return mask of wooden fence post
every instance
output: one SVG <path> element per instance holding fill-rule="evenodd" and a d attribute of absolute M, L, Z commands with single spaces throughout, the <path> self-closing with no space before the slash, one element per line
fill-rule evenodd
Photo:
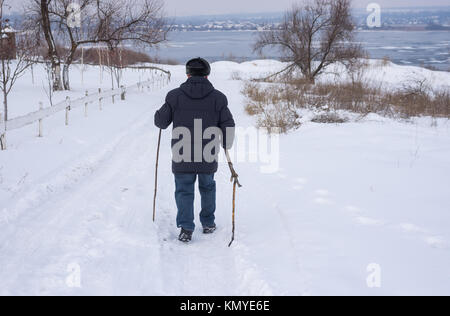
<path fill-rule="evenodd" d="M 155 89 L 155 85 L 161 87 L 163 87 L 167 79 L 167 83 L 171 81 L 170 73 L 166 79 L 162 76 L 158 76 L 151 72 L 152 81 L 150 81 L 150 76 L 148 81 L 138 82 L 137 86 L 143 93 L 145 90 L 145 86 L 150 92 L 152 88 Z M 6 122 L 1 122 L 2 118 L 0 114 L 0 149 L 5 151 L 6 147 Z M 20 118 L 28 122 L 26 123 L 21 122 L 21 124 L 29 124 L 34 123 L 37 121 L 39 125 L 38 137 L 43 137 L 43 122 L 44 118 L 33 119 L 29 120 L 25 117 Z M 69 117 L 71 109 L 71 100 L 69 96 L 66 97 L 65 118 L 65 125 L 68 126 L 69 124 Z M 122 100 L 125 100 L 127 91 L 125 86 L 121 85 L 121 91 L 114 93 L 114 88 L 113 91 L 112 97 L 113 103 L 115 100 L 115 95 L 120 96 Z M 102 95 L 102 89 L 98 88 L 98 96 L 99 108 L 102 112 L 102 102 L 104 97 Z M 89 95 L 87 90 L 85 93 L 86 100 L 85 101 L 85 117 L 89 116 L 88 115 L 88 109 L 89 101 L 88 99 Z M 42 102 L 39 102 L 39 110 L 42 111 L 44 107 Z M 21 125 L 18 127 L 10 127 L 10 129 L 20 128 L 25 125 Z M 160 82 L 155 82 L 156 79 Z M 84 101 L 81 98 L 80 102 Z"/>
<path fill-rule="evenodd" d="M 86 101 L 85 104 L 85 117 L 88 117 L 88 101 Z M 86 99 L 88 96 L 88 91 L 86 91 L 85 93 Z"/>
<path fill-rule="evenodd" d="M 3 122 L 3 128 L 2 125 L 3 117 L 3 113 L 0 112 L 0 150 L 6 150 L 6 142 L 5 138 L 6 128 L 6 122 L 7 121 Z"/>
<path fill-rule="evenodd" d="M 122 85 L 121 88 L 121 92 L 122 90 L 121 95 L 121 100 L 124 101 L 126 96 L 126 90 L 125 86 Z"/>
<path fill-rule="evenodd" d="M 6 144 L 5 133 L 3 130 L 1 135 L 0 133 L 0 144 L 1 150 L 6 150 Z"/>
<path fill-rule="evenodd" d="M 99 96 L 99 110 L 102 111 L 102 98 L 100 96 L 102 91 L 100 87 L 98 90 Z"/>
<path fill-rule="evenodd" d="M 38 123 L 39 127 L 39 130 L 38 137 L 43 137 L 43 119 L 39 119 Z M 39 109 L 40 111 L 43 110 L 43 102 L 39 102 Z"/>
<path fill-rule="evenodd" d="M 69 124 L 69 118 L 70 106 L 71 102 L 69 97 L 67 95 L 66 100 L 66 117 L 65 122 L 66 120 L 65 125 L 68 126 Z"/>

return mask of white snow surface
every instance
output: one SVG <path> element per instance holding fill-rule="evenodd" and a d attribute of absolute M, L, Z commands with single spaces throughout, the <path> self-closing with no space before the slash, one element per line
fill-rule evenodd
<path fill-rule="evenodd" d="M 178 243 L 175 222 L 174 182 L 171 167 L 169 130 L 162 134 L 156 223 L 151 222 L 156 148 L 158 131 L 153 124 L 154 111 L 161 106 L 167 92 L 185 81 L 184 66 L 163 66 L 173 73 L 170 85 L 158 90 L 128 93 L 126 102 L 106 103 L 101 113 L 95 104 L 90 106 L 89 117 L 85 119 L 82 108 L 70 112 L 70 126 L 64 126 L 64 113 L 44 121 L 44 138 L 37 138 L 37 124 L 6 134 L 8 149 L 0 153 L 0 295 L 338 295 L 450 295 L 450 128 L 448 120 L 437 120 L 437 126 L 432 126 L 427 118 L 400 122 L 371 115 L 361 122 L 336 125 L 304 123 L 300 129 L 280 137 L 280 170 L 271 174 L 260 173 L 260 163 L 235 163 L 243 186 L 237 193 L 236 241 L 231 248 L 227 247 L 231 234 L 231 202 L 232 192 L 227 165 L 221 162 L 217 176 L 217 234 L 202 236 L 199 223 L 192 243 L 188 245 Z M 227 95 L 238 127 L 254 126 L 254 119 L 244 113 L 245 100 L 241 93 L 243 82 L 232 78 L 236 71 L 245 77 L 264 74 L 284 67 L 280 62 L 266 60 L 244 63 L 218 62 L 213 64 L 212 84 Z M 39 101 L 47 101 L 42 86 L 45 79 L 42 68 L 36 68 L 34 86 L 29 73 L 19 81 L 10 99 L 11 118 L 37 109 Z M 435 85 L 450 86 L 450 74 L 391 64 L 373 71 L 375 79 L 394 84 L 415 71 L 427 76 Z M 80 97 L 86 89 L 96 91 L 99 86 L 99 68 L 89 66 L 82 86 L 79 68 L 73 67 L 71 97 Z M 368 287 L 371 263 L 379 268 L 379 287 Z M 143 73 L 129 71 L 123 76 L 126 84 L 135 84 Z M 55 98 L 62 101 L 67 93 L 58 93 Z M 108 78 L 105 73 L 103 87 L 108 89 Z M 200 208 L 196 194 L 196 212 Z"/>

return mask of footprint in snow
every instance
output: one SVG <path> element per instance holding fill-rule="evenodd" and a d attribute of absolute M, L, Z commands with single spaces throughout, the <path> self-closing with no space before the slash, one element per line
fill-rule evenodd
<path fill-rule="evenodd" d="M 304 185 L 309 181 L 305 178 L 297 178 L 293 180 L 295 181 L 294 182 L 298 184 Z"/>
<path fill-rule="evenodd" d="M 430 247 L 435 248 L 442 249 L 448 247 L 447 243 L 443 237 L 437 236 L 427 236 L 423 237 L 423 239 Z M 423 235 L 428 234 L 428 231 L 414 224 L 410 223 L 403 223 L 399 225 L 401 230 L 405 233 L 421 234 Z"/>
<path fill-rule="evenodd" d="M 316 195 L 326 197 L 324 196 L 328 196 L 330 195 L 329 191 L 321 189 L 315 191 Z"/>
<path fill-rule="evenodd" d="M 314 201 L 316 204 L 323 205 L 332 205 L 333 203 L 332 201 L 326 198 L 322 197 L 318 197 L 314 199 Z"/>
<path fill-rule="evenodd" d="M 314 201 L 316 204 L 325 205 L 330 205 L 334 204 L 332 200 L 330 199 L 329 198 L 330 194 L 329 191 L 322 189 L 320 189 L 315 191 L 315 195 L 317 196 L 314 200 Z"/>
<path fill-rule="evenodd" d="M 95 213 L 91 215 L 86 218 L 87 223 L 88 222 L 91 222 L 99 220 L 103 218 L 103 214 L 101 213 Z"/>
<path fill-rule="evenodd" d="M 362 225 L 367 226 L 380 226 L 384 224 L 381 220 L 376 219 L 368 217 L 362 216 L 356 216 L 355 219 L 356 222 Z"/>
<path fill-rule="evenodd" d="M 306 178 L 297 178 L 293 180 L 294 184 L 292 188 L 294 190 L 300 191 L 303 190 L 307 182 L 308 182 Z"/>
<path fill-rule="evenodd" d="M 406 233 L 426 233 L 426 230 L 419 227 L 411 223 L 402 223 L 399 225 L 401 230 Z"/>
<path fill-rule="evenodd" d="M 425 242 L 430 246 L 433 248 L 436 248 L 443 249 L 447 247 L 447 243 L 446 242 L 442 237 L 438 236 L 430 236 L 425 238 Z"/>
<path fill-rule="evenodd" d="M 363 215 L 363 212 L 359 207 L 351 205 L 349 205 L 344 208 L 344 211 L 348 213 L 349 215 L 353 217 L 353 220 L 357 223 L 361 225 L 368 226 L 380 226 L 385 224 L 383 221 L 378 219 L 366 216 Z"/>
<path fill-rule="evenodd" d="M 361 209 L 357 207 L 352 205 L 349 205 L 345 207 L 344 210 L 352 215 L 357 215 L 361 213 Z"/>

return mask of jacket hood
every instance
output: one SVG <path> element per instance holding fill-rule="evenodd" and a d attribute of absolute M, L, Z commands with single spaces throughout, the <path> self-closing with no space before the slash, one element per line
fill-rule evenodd
<path fill-rule="evenodd" d="M 201 77 L 191 77 L 184 83 L 180 86 L 181 90 L 188 96 L 193 99 L 202 99 L 204 98 L 214 91 L 214 87 L 213 86 L 207 78 Z"/>

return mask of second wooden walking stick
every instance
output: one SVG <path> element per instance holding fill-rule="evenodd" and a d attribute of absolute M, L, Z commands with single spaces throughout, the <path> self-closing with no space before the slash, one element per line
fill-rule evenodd
<path fill-rule="evenodd" d="M 153 210 L 153 222 L 155 222 L 156 208 L 157 187 L 158 181 L 158 168 L 159 158 L 160 146 L 162 130 L 161 128 L 159 131 L 158 143 L 157 148 L 156 164 L 155 169 L 155 186 L 154 191 Z"/>
<path fill-rule="evenodd" d="M 235 210 L 236 190 L 236 186 L 241 187 L 243 186 L 239 183 L 238 175 L 234 169 L 228 150 L 225 150 L 225 154 L 227 159 L 231 174 L 231 182 L 233 182 L 233 188 L 232 209 L 232 237 L 228 247 L 232 247 L 231 246 L 234 241 L 235 237 Z"/>

